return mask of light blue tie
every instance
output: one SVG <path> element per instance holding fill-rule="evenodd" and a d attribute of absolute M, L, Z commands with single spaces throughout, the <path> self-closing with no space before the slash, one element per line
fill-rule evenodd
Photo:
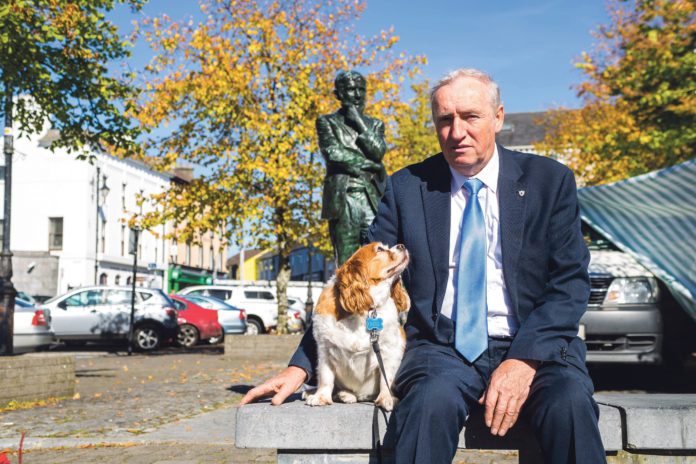
<path fill-rule="evenodd" d="M 487 328 L 486 281 L 486 243 L 484 214 L 478 199 L 478 193 L 483 185 L 479 179 L 469 179 L 462 185 L 471 193 L 463 214 L 461 229 L 460 250 L 457 280 L 455 348 L 472 364 L 486 350 L 488 335 Z"/>

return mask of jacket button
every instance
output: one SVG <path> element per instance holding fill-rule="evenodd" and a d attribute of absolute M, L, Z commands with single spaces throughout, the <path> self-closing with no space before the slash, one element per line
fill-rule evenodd
<path fill-rule="evenodd" d="M 561 347 L 561 359 L 565 361 L 567 356 L 567 350 L 564 346 L 562 349 Z"/>

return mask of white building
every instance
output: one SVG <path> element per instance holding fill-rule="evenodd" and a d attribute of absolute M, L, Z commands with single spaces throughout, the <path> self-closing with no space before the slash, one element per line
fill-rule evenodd
<path fill-rule="evenodd" d="M 92 164 L 60 149 L 52 152 L 45 148 L 55 134 L 50 131 L 44 137 L 32 139 L 15 139 L 12 178 L 11 233 L 10 249 L 13 253 L 13 282 L 16 289 L 31 295 L 49 296 L 63 293 L 71 288 L 98 283 L 125 285 L 131 282 L 134 258 L 129 252 L 130 229 L 125 221 L 142 208 L 136 205 L 137 193 L 149 194 L 160 192 L 167 188 L 175 177 L 149 169 L 144 163 L 131 160 L 124 160 L 105 154 L 97 154 Z M 170 243 L 162 238 L 166 226 L 158 226 L 159 238 L 149 231 L 141 232 L 137 251 L 138 261 L 136 284 L 142 286 L 166 288 Z"/>

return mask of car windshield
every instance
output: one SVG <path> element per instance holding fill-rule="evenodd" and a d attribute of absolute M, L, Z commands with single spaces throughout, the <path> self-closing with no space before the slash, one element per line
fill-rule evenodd
<path fill-rule="evenodd" d="M 610 241 L 605 238 L 605 237 L 583 221 L 582 221 L 581 225 L 582 231 L 585 241 L 587 245 L 590 250 L 618 250 L 618 248 Z"/>
<path fill-rule="evenodd" d="M 28 302 L 25 301 L 18 298 L 15 298 L 15 305 L 22 307 L 32 307 L 33 305 Z"/>

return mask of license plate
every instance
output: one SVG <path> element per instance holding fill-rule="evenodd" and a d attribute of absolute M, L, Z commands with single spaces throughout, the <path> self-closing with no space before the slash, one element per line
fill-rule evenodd
<path fill-rule="evenodd" d="M 582 339 L 583 340 L 585 340 L 586 336 L 586 329 L 584 324 L 580 324 L 579 327 L 578 333 L 578 337 Z"/>

